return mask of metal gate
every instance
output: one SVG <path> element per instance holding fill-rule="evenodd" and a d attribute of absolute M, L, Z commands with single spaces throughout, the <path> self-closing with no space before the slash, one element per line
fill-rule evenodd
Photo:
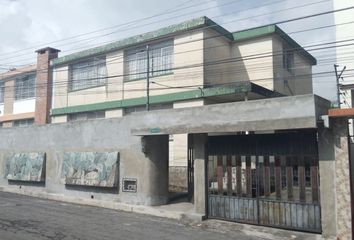
<path fill-rule="evenodd" d="M 193 201 L 194 191 L 194 160 L 193 153 L 194 149 L 193 142 L 193 135 L 189 134 L 188 137 L 187 157 L 188 165 L 187 170 L 187 174 L 188 192 L 188 201 Z"/>
<path fill-rule="evenodd" d="M 319 186 L 317 141 L 315 132 L 292 133 L 276 134 L 220 136 L 208 137 L 208 217 L 213 218 L 247 223 L 319 233 L 321 232 L 321 214 L 319 200 Z"/>

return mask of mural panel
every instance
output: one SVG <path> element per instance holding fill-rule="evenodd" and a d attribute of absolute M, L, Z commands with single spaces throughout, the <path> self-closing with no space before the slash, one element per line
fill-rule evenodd
<path fill-rule="evenodd" d="M 41 182 L 45 181 L 45 153 L 39 152 L 32 153 L 16 153 L 10 154 L 6 156 L 6 166 L 5 171 L 6 171 L 5 175 L 8 180 L 23 181 Z"/>
<path fill-rule="evenodd" d="M 65 178 L 66 185 L 81 185 L 85 186 L 108 187 L 118 187 L 119 171 L 119 152 L 64 152 L 64 157 L 62 169 L 62 177 Z"/>

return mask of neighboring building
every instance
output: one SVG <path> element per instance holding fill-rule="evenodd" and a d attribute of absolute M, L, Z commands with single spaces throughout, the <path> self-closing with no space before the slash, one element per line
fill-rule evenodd
<path fill-rule="evenodd" d="M 38 124 L 42 124 L 49 123 L 49 114 L 50 108 L 52 81 L 51 72 L 49 69 L 49 61 L 52 59 L 57 57 L 58 50 L 50 48 L 45 48 L 36 51 L 38 55 L 37 59 L 37 63 L 38 64 L 11 70 L 7 72 L 0 74 L 0 121 L 2 127 L 14 127 L 31 125 L 35 123 Z"/>
<path fill-rule="evenodd" d="M 24 68 L 14 70 L 4 73 L 0 75 L 1 82 L 0 83 L 1 90 L 0 95 L 0 116 L 2 127 L 8 127 L 17 126 L 30 125 L 34 123 L 35 113 L 35 94 L 36 72 L 36 66 L 32 65 Z"/>
<path fill-rule="evenodd" d="M 354 9 L 350 9 L 345 11 L 335 13 L 334 16 L 336 27 L 335 29 L 336 39 L 338 45 L 343 45 L 343 40 L 347 40 L 352 38 L 352 33 L 354 18 Z M 336 48 L 336 64 L 338 65 L 338 69 L 339 73 L 345 66 L 347 71 L 344 71 L 344 76 L 345 76 L 349 69 L 354 69 L 354 60 L 350 55 L 354 50 L 354 46 L 348 44 L 348 46 Z M 348 78 L 344 77 L 345 78 L 338 80 L 342 86 L 341 89 L 342 91 L 340 96 L 341 108 L 352 108 L 351 89 L 353 89 L 354 83 L 353 79 Z M 343 9 L 354 5 L 354 0 L 333 0 L 334 10 Z"/>
<path fill-rule="evenodd" d="M 335 64 L 339 66 L 337 67 L 339 74 L 345 66 L 346 70 L 342 73 L 344 77 L 339 79 L 339 93 L 340 108 L 353 108 L 353 97 L 354 82 L 353 77 L 346 77 L 354 67 L 354 60 L 351 55 L 354 50 L 354 46 L 350 44 L 344 47 L 343 46 L 336 48 L 336 60 Z M 334 13 L 334 19 L 336 27 L 335 30 L 337 45 L 343 45 L 342 41 L 347 40 L 352 38 L 352 33 L 354 18 L 354 9 L 349 9 L 345 11 Z M 350 7 L 354 5 L 354 0 L 333 0 L 334 10 L 342 9 Z M 350 138 L 353 143 L 354 140 L 353 119 L 348 119 L 349 128 L 349 132 Z M 333 76 L 333 80 L 336 81 L 335 76 Z"/>
<path fill-rule="evenodd" d="M 336 41 L 341 41 L 345 40 L 352 39 L 352 33 L 354 17 L 354 9 L 348 9 L 345 11 L 339 11 L 334 14 L 334 18 L 336 26 L 335 31 L 336 29 Z M 350 56 L 350 54 L 354 49 L 353 45 L 347 45 L 349 46 L 341 47 L 336 49 L 337 57 L 337 64 L 342 66 L 346 65 L 348 69 L 354 69 L 354 60 Z M 344 9 L 350 7 L 354 5 L 354 0 L 333 0 L 334 10 Z M 343 45 L 343 43 L 338 43 L 338 45 Z"/>
<path fill-rule="evenodd" d="M 58 58 L 51 61 L 54 74 L 54 80 L 52 110 L 52 122 L 57 123 L 87 119 L 119 117 L 136 112 L 145 111 L 146 95 L 146 77 L 149 70 L 150 84 L 150 109 L 184 108 L 226 102 L 249 100 L 270 97 L 278 94 L 293 95 L 312 93 L 312 65 L 316 64 L 316 60 L 276 25 L 272 25 L 231 33 L 206 17 L 202 17 L 154 31 Z M 187 134 L 170 136 L 170 166 L 187 166 Z M 147 46 L 149 50 L 149 69 L 147 67 Z"/>

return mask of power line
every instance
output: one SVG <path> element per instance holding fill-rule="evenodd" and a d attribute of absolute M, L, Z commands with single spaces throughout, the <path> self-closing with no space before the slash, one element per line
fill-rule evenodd
<path fill-rule="evenodd" d="M 44 44 L 39 45 L 36 47 L 41 47 L 41 46 L 50 44 L 63 41 L 68 40 L 79 37 L 102 31 L 103 31 L 119 27 L 125 26 L 125 25 L 150 19 L 155 17 L 146 17 L 148 18 L 144 18 L 132 21 L 127 23 L 121 24 L 106 28 L 101 29 L 86 33 L 81 34 L 67 38 L 51 42 Z M 163 21 L 176 18 L 176 16 L 154 22 L 141 25 L 140 27 L 146 26 Z M 225 4 L 219 5 L 209 8 L 206 9 L 211 9 L 218 7 L 223 6 L 237 2 L 243 0 L 235 0 L 228 2 Z M 200 4 L 199 3 L 192 6 L 186 8 L 180 9 L 178 11 L 196 6 L 200 6 Z M 106 36 L 108 34 L 102 35 L 97 36 L 93 37 L 96 38 L 100 36 Z M 169 12 L 160 14 L 158 16 L 165 15 Z M 90 38 L 88 39 L 83 39 L 78 42 L 82 41 L 92 39 Z M 186 15 L 187 14 L 185 14 L 177 16 L 178 17 Z M 4 53 L 6 54 L 10 54 L 14 52 L 8 52 L 10 53 Z M 126 30 L 131 28 L 126 28 L 122 30 Z M 109 34 L 116 33 L 117 31 L 116 32 L 108 33 Z M 17 50 L 19 51 L 14 51 L 17 52 L 21 52 L 21 50 Z M 213 1 L 209 1 L 207 2 L 211 2 Z M 282 1 L 278 1 L 276 2 L 280 2 Z M 33 49 L 33 46 L 32 48 L 29 49 Z M 207 10 L 203 9 L 201 10 Z M 200 11 L 199 9 L 198 12 Z M 177 11 L 172 11 L 175 12 Z"/>
<path fill-rule="evenodd" d="M 323 0 L 321 1 L 315 2 L 302 5 L 284 9 L 277 11 L 275 11 L 276 13 L 285 11 L 290 10 L 297 9 L 295 8 L 300 8 L 312 5 L 329 1 L 330 0 Z M 237 19 L 230 21 L 224 23 L 224 24 L 233 22 L 242 21 L 253 18 L 256 16 L 252 16 L 252 17 Z M 276 1 L 266 4 L 257 7 L 257 8 L 266 6 L 278 3 L 284 1 L 284 0 L 280 1 Z M 204 29 L 211 28 L 215 26 L 217 26 L 217 24 L 212 24 L 214 25 L 204 27 L 199 29 Z M 274 14 L 274 10 L 272 13 L 258 15 L 256 17 L 263 16 L 267 15 Z M 231 13 L 229 14 L 225 14 L 214 17 L 212 18 L 223 17 L 226 15 L 230 15 Z M 235 11 L 237 12 L 232 12 L 232 14 L 241 12 L 243 11 Z M 142 25 L 139 27 L 145 26 L 151 24 L 150 22 L 149 24 Z M 162 21 L 157 21 L 154 23 L 159 23 Z M 333 11 L 338 11 L 342 9 L 337 9 L 339 10 L 335 10 Z M 283 21 L 278 24 L 285 22 Z M 110 42 L 114 42 L 116 41 L 112 41 Z M 166 20 L 165 18 L 164 20 Z M 7 59 L 9 59 L 8 57 Z M 220 5 L 219 6 L 220 8 Z"/>
<path fill-rule="evenodd" d="M 175 53 L 174 54 L 176 55 L 185 53 L 190 52 L 203 50 L 220 47 L 224 47 L 225 45 L 223 44 L 221 45 L 205 48 L 189 50 Z M 220 36 L 218 35 L 219 36 L 214 36 L 206 38 L 198 39 L 186 42 L 180 43 L 175 44 L 175 45 L 186 44 L 192 42 L 206 40 L 212 38 Z M 352 41 L 354 39 L 349 39 L 345 40 L 333 42 L 329 42 L 325 44 L 332 44 L 340 42 Z M 106 63 L 112 62 L 115 60 L 124 58 L 124 56 L 118 56 L 120 57 L 112 58 L 108 61 Z M 294 48 L 291 50 L 302 50 L 302 48 L 312 47 L 317 45 L 308 45 L 310 46 L 306 46 L 298 48 Z M 81 67 L 84 68 L 91 67 L 95 65 L 90 65 L 86 67 Z M 49 70 L 46 68 L 45 67 L 44 72 L 46 72 Z M 115 62 L 112 64 L 123 63 L 121 62 Z M 281 36 L 285 36 L 288 34 L 281 34 Z M 58 70 L 54 70 L 54 72 L 58 72 Z M 307 29 L 307 31 L 311 30 L 312 29 Z M 125 57 L 129 56 L 130 55 L 125 55 Z M 268 54 L 266 53 L 260 53 L 263 54 Z M 126 62 L 130 62 L 128 61 L 123 61 Z M 65 71 L 67 70 L 63 70 L 61 71 Z M 272 52 L 267 52 L 270 53 Z M 41 70 L 40 68 L 39 70 Z"/>
<path fill-rule="evenodd" d="M 188 7 L 178 8 L 180 7 L 174 7 L 169 10 L 170 9 L 165 10 L 158 14 L 153 15 L 148 17 L 136 19 L 128 22 L 116 25 L 109 27 L 99 29 L 89 32 L 83 33 L 66 38 L 50 42 L 40 44 L 23 49 L 18 50 L 11 52 L 6 52 L 1 54 L 3 55 L 7 55 L 28 50 L 35 50 L 39 47 L 41 47 L 44 45 L 46 45 L 64 41 L 69 40 L 94 33 L 111 29 L 124 26 L 129 25 L 146 20 L 160 16 L 180 11 L 189 8 L 201 5 L 199 3 Z M 185 5 L 185 4 L 193 1 L 194 0 L 189 0 L 179 5 L 181 6 Z M 176 9 L 172 12 L 171 9 Z M 213 2 L 211 1 L 206 1 L 209 2 Z"/>
<path fill-rule="evenodd" d="M 201 67 L 206 65 L 209 66 L 221 64 L 225 63 L 229 63 L 241 61 L 253 60 L 261 58 L 267 58 L 275 56 L 281 56 L 282 54 L 283 53 L 275 54 L 262 53 L 260 54 L 256 54 L 235 58 L 228 58 L 215 61 L 213 61 L 205 63 L 194 64 L 177 67 L 169 69 L 167 70 L 178 70 L 188 68 L 192 68 Z M 106 76 L 92 78 L 88 78 L 77 80 L 72 80 L 72 82 L 78 81 L 89 80 L 94 80 L 111 78 L 122 77 L 141 74 L 146 74 L 146 72 L 137 72 L 139 73 L 129 74 L 125 74 Z M 328 47 L 318 48 L 311 49 L 310 51 L 323 49 L 327 49 L 353 45 L 353 43 L 349 44 L 347 44 L 340 46 L 337 45 Z M 66 78 L 64 81 L 56 81 L 55 85 L 56 83 L 58 86 L 61 82 L 65 84 L 67 84 L 68 80 Z M 311 45 L 313 46 L 318 46 L 332 44 L 337 43 L 335 42 L 332 42 L 328 43 L 321 44 Z M 154 72 L 158 72 L 160 71 L 156 71 Z"/>
<path fill-rule="evenodd" d="M 206 85 L 208 86 L 202 85 L 195 85 L 175 86 L 171 86 L 165 85 L 161 88 L 151 88 L 151 91 L 156 91 L 172 89 L 189 89 L 193 88 L 196 90 L 200 90 L 200 88 L 201 87 L 205 87 L 201 89 L 202 90 L 207 90 L 208 88 L 221 86 L 232 86 L 236 84 L 247 83 L 245 82 L 251 83 L 255 82 L 268 80 L 272 80 L 274 78 L 258 78 L 260 79 L 255 79 L 251 81 L 245 80 L 247 81 L 235 81 L 226 83 L 212 84 Z M 131 89 L 125 90 L 126 89 L 118 90 L 110 90 L 106 91 L 98 90 L 93 90 L 89 92 L 85 92 L 79 93 L 75 96 L 98 94 L 102 93 L 103 94 L 111 93 L 128 92 L 140 92 L 144 94 L 146 90 L 146 88 L 133 88 L 135 89 Z M 333 76 L 333 71 L 328 71 L 330 72 L 322 72 L 317 74 L 323 75 L 323 77 L 328 77 L 329 74 Z M 67 93 L 64 94 L 60 93 L 54 93 L 53 96 L 67 96 Z M 311 74 L 305 74 L 300 77 L 308 76 L 311 76 Z M 354 71 L 354 69 L 350 69 L 350 71 Z M 156 84 L 158 85 L 162 85 L 164 84 Z M 35 96 L 38 97 L 40 96 Z"/>

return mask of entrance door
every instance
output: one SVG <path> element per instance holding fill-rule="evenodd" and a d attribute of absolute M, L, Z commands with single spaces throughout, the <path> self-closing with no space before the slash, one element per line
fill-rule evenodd
<path fill-rule="evenodd" d="M 247 135 L 221 136 L 209 137 L 208 146 L 208 217 L 213 218 L 282 228 L 321 233 L 321 217 L 319 199 L 319 189 L 318 160 L 316 134 L 312 132 L 299 133 L 299 132 L 281 134 Z"/>

